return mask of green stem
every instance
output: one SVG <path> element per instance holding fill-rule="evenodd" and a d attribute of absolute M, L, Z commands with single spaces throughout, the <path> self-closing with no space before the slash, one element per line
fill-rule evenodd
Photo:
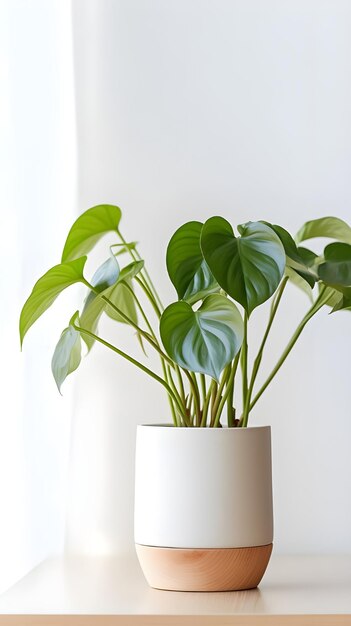
<path fill-rule="evenodd" d="M 101 299 L 105 301 L 110 306 L 130 325 L 138 331 L 142 337 L 144 337 L 147 342 L 162 356 L 162 358 L 174 368 L 174 362 L 168 356 L 161 348 L 157 342 L 146 332 L 137 325 L 133 320 L 123 313 L 124 312 L 120 309 L 105 296 L 100 295 Z"/>
<path fill-rule="evenodd" d="M 226 400 L 227 406 L 227 421 L 228 427 L 233 427 L 234 425 L 233 407 L 234 385 L 234 379 L 229 383 L 228 384 L 228 392 Z"/>
<path fill-rule="evenodd" d="M 210 427 L 213 427 L 215 418 L 214 407 L 217 395 L 218 385 L 219 384 L 215 381 L 211 381 L 215 384 L 212 385 L 211 394 L 211 414 Z"/>
<path fill-rule="evenodd" d="M 190 384 L 194 395 L 194 403 L 196 418 L 196 427 L 200 426 L 201 422 L 200 396 L 200 394 L 197 382 L 196 375 L 194 372 L 187 372 L 187 370 L 183 370 L 186 374 L 188 378 Z"/>
<path fill-rule="evenodd" d="M 147 285 L 145 285 L 143 281 L 137 276 L 135 276 L 135 280 L 139 285 L 142 289 L 149 300 L 159 320 L 159 317 L 160 319 L 162 313 L 153 295 Z"/>
<path fill-rule="evenodd" d="M 222 411 L 225 404 L 231 391 L 232 385 L 234 385 L 234 381 L 239 361 L 240 357 L 240 350 L 235 358 L 232 366 L 230 366 L 230 371 L 229 378 L 227 381 L 227 386 L 218 406 L 214 421 L 214 427 L 217 427 L 219 424 Z"/>
<path fill-rule="evenodd" d="M 81 333 L 86 334 L 91 337 L 96 341 L 107 347 L 143 371 L 151 377 L 158 382 L 166 389 L 168 394 L 171 396 L 177 407 L 182 416 L 183 411 L 183 407 L 178 403 L 178 400 L 173 391 L 166 381 L 164 380 L 154 372 L 132 357 L 128 354 L 104 340 L 90 331 L 82 328 L 74 324 L 72 324 L 75 329 Z"/>
<path fill-rule="evenodd" d="M 135 293 L 133 289 L 124 281 L 122 281 L 126 288 L 129 290 L 133 297 L 148 329 L 149 329 L 150 333 L 153 338 L 155 343 L 159 346 L 158 340 L 138 298 Z M 164 378 L 170 385 L 177 396 L 181 404 L 185 405 L 185 400 L 182 393 L 180 398 L 178 392 L 175 384 L 174 384 L 169 365 L 167 370 L 163 356 L 160 353 L 160 357 Z M 174 422 L 176 419 L 174 412 L 174 408 L 172 399 L 168 395 L 171 408 L 173 419 Z M 178 373 L 179 368 L 176 366 Z M 184 391 L 182 387 L 181 386 L 181 391 Z"/>
<path fill-rule="evenodd" d="M 186 402 L 185 393 L 183 381 L 180 369 L 178 365 L 176 363 L 175 365 L 175 369 L 178 380 L 179 387 L 180 391 L 180 394 L 183 404 L 186 405 Z"/>
<path fill-rule="evenodd" d="M 121 281 L 121 284 L 123 284 L 131 294 L 135 301 L 138 308 L 147 327 L 151 335 L 156 342 L 157 342 L 157 338 L 153 329 L 144 311 L 139 299 L 135 293 L 135 292 L 131 286 L 125 281 Z"/>
<path fill-rule="evenodd" d="M 177 416 L 174 405 L 174 402 L 171 396 L 167 393 L 168 400 L 172 416 L 172 421 L 173 419 L 174 426 L 179 426 L 180 424 L 178 419 Z M 168 378 L 166 366 L 163 360 L 161 359 L 162 368 L 164 377 L 164 379 L 169 385 L 169 380 Z"/>
<path fill-rule="evenodd" d="M 214 420 L 216 420 L 218 409 L 219 406 L 222 398 L 223 392 L 224 387 L 230 377 L 231 369 L 231 364 L 229 364 L 225 368 L 221 378 L 221 381 L 218 388 L 215 401 L 213 407 Z"/>
<path fill-rule="evenodd" d="M 167 369 L 166 369 L 168 377 L 167 379 L 168 383 L 172 389 L 177 398 L 178 402 L 179 403 L 177 404 L 182 406 L 182 412 L 181 416 L 185 426 L 190 426 L 189 420 L 188 420 L 187 416 L 186 407 L 186 403 L 179 394 L 179 392 L 174 382 L 171 370 L 169 366 L 167 364 Z"/>
<path fill-rule="evenodd" d="M 212 396 L 213 388 L 215 388 L 216 384 L 216 383 L 213 379 L 211 382 L 204 401 L 203 405 L 201 423 L 201 427 L 205 427 L 207 423 L 207 418 L 208 410 L 210 402 Z"/>
<path fill-rule="evenodd" d="M 264 383 L 251 402 L 248 410 L 251 411 L 263 393 L 275 376 L 283 364 L 302 332 L 309 320 L 324 306 L 325 302 L 323 299 L 324 292 L 327 287 L 323 287 L 317 299 L 298 326 L 281 356 L 276 365 Z"/>
<path fill-rule="evenodd" d="M 145 282 L 149 286 L 151 293 L 152 291 L 162 310 L 163 306 L 159 296 L 155 287 L 145 267 L 144 267 L 140 274 Z M 134 261 L 138 260 L 142 260 L 139 253 L 136 248 L 135 253 L 132 249 L 128 249 L 129 252 Z M 123 236 L 117 227 L 116 231 L 122 242 L 125 246 L 127 243 Z"/>
<path fill-rule="evenodd" d="M 204 374 L 200 374 L 200 380 L 202 397 L 203 403 L 205 402 L 206 398 L 206 379 Z"/>
<path fill-rule="evenodd" d="M 285 288 L 289 279 L 286 275 L 282 280 L 271 307 L 270 314 L 266 330 L 263 337 L 256 357 L 254 362 L 249 386 L 244 407 L 242 419 L 242 425 L 247 426 L 249 415 L 252 393 L 262 359 L 263 352 L 276 314 Z"/>
<path fill-rule="evenodd" d="M 248 372 L 247 374 L 248 365 L 247 361 L 248 355 L 248 340 L 247 336 L 248 316 L 246 310 L 244 313 L 244 334 L 243 341 L 241 349 L 241 360 L 242 382 L 242 387 L 243 405 L 245 406 L 247 396 L 248 392 Z"/>
<path fill-rule="evenodd" d="M 143 270 L 143 271 L 148 282 L 152 292 L 155 297 L 158 304 L 161 308 L 162 311 L 164 308 L 163 304 L 156 289 L 152 280 L 145 266 Z M 137 249 L 136 253 L 139 260 L 142 260 L 138 251 Z"/>

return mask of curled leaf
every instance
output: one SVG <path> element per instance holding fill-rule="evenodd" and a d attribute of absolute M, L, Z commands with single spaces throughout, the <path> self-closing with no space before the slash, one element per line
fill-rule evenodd
<path fill-rule="evenodd" d="M 53 375 L 60 393 L 62 384 L 68 375 L 77 369 L 81 360 L 81 340 L 80 333 L 70 324 L 62 333 L 60 338 L 57 344 L 52 358 L 51 367 Z"/>

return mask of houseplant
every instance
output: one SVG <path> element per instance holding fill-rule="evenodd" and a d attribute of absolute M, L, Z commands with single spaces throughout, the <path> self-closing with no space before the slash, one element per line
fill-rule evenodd
<path fill-rule="evenodd" d="M 169 276 L 177 292 L 178 300 L 164 308 L 135 243 L 126 241 L 120 230 L 121 210 L 113 205 L 99 205 L 83 213 L 72 226 L 64 246 L 61 263 L 52 268 L 38 280 L 23 307 L 20 319 L 21 345 L 26 332 L 66 287 L 81 282 L 88 290 L 81 312 L 74 313 L 59 340 L 52 359 L 52 370 L 59 390 L 66 377 L 79 366 L 83 340 L 89 352 L 96 340 L 142 370 L 166 390 L 174 428 L 163 426 L 138 426 L 136 475 L 135 536 L 139 558 L 150 585 L 170 589 L 236 589 L 256 586 L 264 573 L 272 549 L 272 507 L 269 427 L 248 427 L 250 412 L 281 367 L 306 325 L 322 307 L 327 306 L 333 312 L 351 307 L 351 227 L 336 217 L 326 217 L 306 222 L 294 239 L 283 227 L 264 221 L 250 222 L 238 227 L 238 236 L 225 218 L 212 217 L 203 224 L 196 221 L 186 223 L 177 230 L 168 244 L 166 261 Z M 311 301 L 310 306 L 265 382 L 256 390 L 255 383 L 271 328 L 288 281 L 305 290 Z M 137 359 L 98 335 L 98 324 L 103 314 L 132 327 L 144 351 L 153 349 L 160 357 L 160 372 L 152 371 L 141 357 Z M 266 329 L 251 369 L 248 364 L 249 333 L 253 311 L 268 301 L 270 305 Z M 113 232 L 117 242 L 110 246 L 109 256 L 88 282 L 84 272 L 86 256 L 105 233 Z M 321 237 L 331 239 L 321 255 L 301 245 L 306 240 Z M 121 270 L 118 259 L 131 257 Z M 201 475 L 200 485 L 191 479 L 196 475 Z M 242 401 L 238 405 L 238 379 Z"/>

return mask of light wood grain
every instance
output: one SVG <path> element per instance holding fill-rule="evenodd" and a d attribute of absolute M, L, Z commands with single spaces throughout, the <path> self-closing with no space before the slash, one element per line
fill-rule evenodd
<path fill-rule="evenodd" d="M 92 616 L 84 615 L 45 615 L 33 616 L 14 615 L 10 616 L 0 616 L 0 626 L 351 626 L 351 615 L 314 615 L 304 616 L 298 615 L 250 616 L 246 615 L 226 616 L 216 616 L 215 621 L 213 617 L 205 616 L 131 616 L 96 615 Z"/>
<path fill-rule="evenodd" d="M 0 626 L 351 626 L 351 556 L 280 556 L 274 553 L 259 588 L 247 591 L 208 593 L 193 593 L 155 590 L 147 585 L 134 554 L 105 557 L 90 557 L 76 556 L 52 558 L 42 563 L 0 597 Z"/>
<path fill-rule="evenodd" d="M 157 589 L 180 591 L 234 591 L 251 589 L 257 587 L 260 582 L 267 567 L 272 551 L 272 545 L 242 548 L 204 549 L 184 549 L 147 546 L 136 544 L 136 551 L 145 576 L 150 586 Z"/>

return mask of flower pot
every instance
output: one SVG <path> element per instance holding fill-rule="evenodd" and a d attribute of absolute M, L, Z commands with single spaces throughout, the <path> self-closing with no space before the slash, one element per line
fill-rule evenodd
<path fill-rule="evenodd" d="M 272 550 L 273 528 L 270 427 L 228 428 L 178 428 L 160 425 L 142 425 L 137 428 L 135 492 L 135 539 L 137 555 L 144 574 L 151 587 L 170 590 L 197 591 L 222 591 L 254 588 L 258 585 L 266 569 Z"/>

